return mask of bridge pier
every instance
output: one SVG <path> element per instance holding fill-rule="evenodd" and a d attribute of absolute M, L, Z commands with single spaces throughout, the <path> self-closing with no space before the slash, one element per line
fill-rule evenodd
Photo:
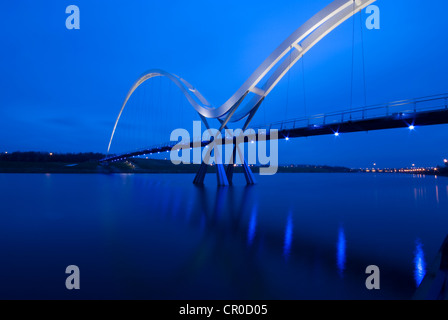
<path fill-rule="evenodd" d="M 217 176 L 217 180 L 218 186 L 229 186 L 229 184 L 225 169 L 224 168 L 223 164 L 217 164 L 216 167 Z"/>
<path fill-rule="evenodd" d="M 254 176 L 253 173 L 250 168 L 247 164 L 246 161 L 244 161 L 243 166 L 244 173 L 246 180 L 247 185 L 252 185 L 256 184 L 256 181 Z"/>
<path fill-rule="evenodd" d="M 253 173 L 249 166 L 247 165 L 246 161 L 244 161 L 243 166 L 243 173 L 244 173 L 247 185 L 252 185 L 256 184 L 256 181 Z M 229 185 L 232 185 L 233 183 L 234 164 L 228 164 L 226 168 L 226 174 Z"/>
<path fill-rule="evenodd" d="M 232 185 L 233 183 L 233 178 L 234 168 L 236 160 L 236 150 L 235 137 L 234 140 L 234 146 L 232 154 L 232 161 L 227 165 L 226 170 L 226 174 L 229 184 Z"/>
<path fill-rule="evenodd" d="M 228 186 L 229 184 L 224 166 L 221 164 L 217 164 L 216 166 L 217 182 L 218 186 Z M 208 170 L 208 166 L 206 163 L 202 162 L 200 167 L 194 179 L 193 183 L 197 185 L 201 185 L 204 184 L 204 180 L 207 172 Z"/>
<path fill-rule="evenodd" d="M 226 175 L 230 186 L 231 185 L 233 184 L 232 179 L 233 181 L 234 165 L 232 164 L 228 164 L 226 168 Z"/>
<path fill-rule="evenodd" d="M 197 185 L 201 185 L 204 183 L 204 179 L 207 172 L 207 165 L 203 162 L 202 162 L 200 167 L 194 179 L 193 183 Z"/>
<path fill-rule="evenodd" d="M 234 138 L 234 146 L 232 154 L 232 159 L 231 163 L 228 164 L 226 168 L 226 175 L 229 185 L 232 185 L 235 164 L 236 162 L 236 155 L 237 149 L 241 158 L 242 154 L 238 148 Z M 240 159 L 243 160 L 243 173 L 244 173 L 247 185 L 251 185 L 256 184 L 256 181 L 254 176 L 250 168 L 245 160 L 246 159 Z"/>
<path fill-rule="evenodd" d="M 232 185 L 234 169 L 235 164 L 229 164 L 225 169 L 223 164 L 216 164 L 217 182 L 218 186 L 227 186 Z M 208 169 L 208 165 L 206 163 L 202 162 L 200 167 L 194 179 L 193 183 L 197 185 L 203 185 L 206 174 Z M 256 184 L 256 180 L 252 171 L 244 159 L 243 166 L 243 171 L 246 181 L 247 185 L 252 185 Z"/>

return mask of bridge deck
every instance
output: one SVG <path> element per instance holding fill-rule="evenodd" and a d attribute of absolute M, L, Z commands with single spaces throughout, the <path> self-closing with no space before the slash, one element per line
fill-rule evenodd
<path fill-rule="evenodd" d="M 448 94 L 440 95 L 410 100 L 406 100 L 385 104 L 335 113 L 325 114 L 305 118 L 289 120 L 261 126 L 253 127 L 253 129 L 266 129 L 266 135 L 268 139 L 271 138 L 270 131 L 274 129 L 278 130 L 278 140 L 284 139 L 313 136 L 359 132 L 399 128 L 404 128 L 443 124 L 448 124 Z M 139 156 L 151 155 L 170 151 L 178 142 L 169 142 L 167 143 L 158 145 L 132 152 L 125 153 L 118 155 L 113 155 L 101 160 L 102 162 L 119 161 L 129 158 Z M 184 147 L 194 148 L 207 146 L 210 142 L 208 141 L 192 141 Z M 234 139 L 225 139 L 231 143 Z"/>
<path fill-rule="evenodd" d="M 374 119 L 349 120 L 344 122 L 320 125 L 311 125 L 306 127 L 294 128 L 281 128 L 279 131 L 279 139 L 288 137 L 289 138 L 325 135 L 339 133 L 349 133 L 367 131 L 390 129 L 399 128 L 404 128 L 442 124 L 448 124 L 448 109 L 442 109 L 444 110 L 411 113 L 403 114 L 397 114 L 386 117 L 382 117 Z"/>

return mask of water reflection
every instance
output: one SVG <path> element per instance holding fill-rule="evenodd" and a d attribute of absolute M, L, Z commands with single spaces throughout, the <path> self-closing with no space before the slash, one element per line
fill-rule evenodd
<path fill-rule="evenodd" d="M 414 191 L 414 200 L 419 201 L 426 200 L 427 188 L 423 187 L 420 187 L 416 188 L 415 186 Z"/>
<path fill-rule="evenodd" d="M 414 277 L 416 284 L 417 288 L 419 286 L 423 279 L 426 273 L 426 264 L 424 256 L 423 245 L 420 239 L 417 239 L 415 242 L 416 248 L 415 246 L 414 257 Z"/>
<path fill-rule="evenodd" d="M 348 289 L 357 275 L 352 271 L 364 267 L 363 254 L 358 241 L 351 243 L 350 269 L 348 268 L 347 239 L 360 239 L 365 242 L 363 232 L 352 224 L 366 221 L 350 211 L 342 210 L 327 216 L 324 223 L 321 216 L 329 207 L 320 200 L 325 196 L 331 204 L 344 203 L 344 194 L 325 191 L 319 183 L 316 187 L 324 193 L 302 198 L 305 210 L 295 204 L 297 199 L 282 198 L 282 193 L 260 185 L 244 187 L 220 188 L 209 185 L 200 187 L 185 183 L 159 182 L 138 176 L 135 188 L 130 192 L 149 217 L 158 215 L 167 219 L 169 224 L 163 225 L 165 219 L 149 220 L 163 226 L 152 237 L 163 239 L 170 237 L 177 243 L 172 255 L 176 254 L 176 270 L 161 275 L 172 277 L 172 284 L 189 284 L 204 278 L 204 288 L 218 273 L 225 283 L 243 297 L 253 296 L 254 292 L 271 292 L 265 276 L 266 269 L 277 271 L 278 265 L 295 274 L 283 285 L 299 279 L 304 288 L 321 287 L 320 277 L 330 270 L 333 283 L 343 283 Z M 379 208 L 369 209 L 364 202 L 378 198 L 378 205 L 386 198 L 384 209 L 379 211 L 387 214 L 391 211 L 387 206 L 394 206 L 404 198 L 408 209 L 414 209 L 416 204 L 431 202 L 444 204 L 446 184 L 443 180 L 437 185 L 430 179 L 427 186 L 420 183 L 424 179 L 417 178 L 404 185 L 399 200 L 391 200 L 381 191 L 388 186 L 380 185 L 366 190 L 359 188 L 351 189 L 355 197 L 365 197 L 365 201 L 359 201 L 359 208 L 376 215 Z M 411 291 L 421 283 L 426 271 L 422 244 L 419 240 L 415 245 L 414 268 L 409 268 L 409 253 L 401 255 L 406 265 L 400 269 Z M 141 190 L 152 195 L 151 202 L 141 202 Z M 189 253 L 184 256 L 177 254 L 177 249 L 185 244 Z M 368 244 L 365 255 L 377 249 Z M 317 214 L 306 214 L 311 207 L 316 209 Z M 417 235 L 412 235 L 407 243 L 414 243 Z M 300 217 L 300 225 L 296 225 L 294 219 Z M 391 230 L 391 234 L 396 238 L 396 229 Z M 383 227 L 382 221 L 378 221 L 377 227 Z M 402 210 L 413 213 L 418 210 Z M 283 280 L 283 269 L 279 278 Z M 399 247 L 395 246 L 394 251 L 399 251 Z"/>
<path fill-rule="evenodd" d="M 439 196 L 439 192 L 438 185 L 436 185 L 436 200 L 437 204 L 440 204 Z"/>
<path fill-rule="evenodd" d="M 2 284 L 0 295 L 15 291 L 18 282 L 37 281 L 21 267 L 37 263 L 40 270 L 52 271 L 39 279 L 53 279 L 54 264 L 61 265 L 72 258 L 72 252 L 79 253 L 75 262 L 95 269 L 98 283 L 107 285 L 84 297 L 98 296 L 115 298 L 188 299 L 258 299 L 371 298 L 364 285 L 366 264 L 374 257 L 373 264 L 384 265 L 388 288 L 381 289 L 378 298 L 409 298 L 424 277 L 427 266 L 424 258 L 433 260 L 433 252 L 441 245 L 437 241 L 440 234 L 445 235 L 448 224 L 448 180 L 439 176 L 437 187 L 434 180 L 391 175 L 286 175 L 275 175 L 253 187 L 235 185 L 231 188 L 217 188 L 211 180 L 205 187 L 193 187 L 191 175 L 143 175 L 103 176 L 97 175 L 7 176 L 0 176 L 4 210 L 0 221 L 3 256 L 8 257 L 1 266 L 7 276 Z M 46 218 L 46 213 L 62 212 L 56 224 Z M 102 273 L 104 263 L 110 263 L 106 274 Z M 410 244 L 409 250 L 402 250 L 405 243 Z M 81 236 L 76 230 L 85 230 Z M 436 205 L 438 194 L 440 203 Z"/>
<path fill-rule="evenodd" d="M 288 260 L 290 256 L 291 248 L 293 233 L 293 226 L 292 215 L 293 214 L 289 213 L 287 220 L 285 231 L 284 240 L 283 254 L 285 258 L 285 260 Z"/>
<path fill-rule="evenodd" d="M 255 236 L 256 227 L 257 223 L 257 210 L 255 205 L 252 209 L 252 211 L 249 223 L 247 237 L 247 241 L 249 248 L 252 244 Z"/>
<path fill-rule="evenodd" d="M 337 249 L 337 267 L 339 275 L 342 277 L 346 266 L 346 241 L 345 234 L 344 230 L 342 226 L 340 226 L 338 234 Z"/>

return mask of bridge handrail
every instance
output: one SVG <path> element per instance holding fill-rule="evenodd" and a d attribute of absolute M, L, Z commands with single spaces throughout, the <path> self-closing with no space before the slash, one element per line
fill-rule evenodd
<path fill-rule="evenodd" d="M 277 126 L 283 127 L 283 125 L 298 122 L 306 121 L 309 126 L 312 120 L 324 119 L 337 116 L 352 116 L 341 121 L 343 122 L 353 120 L 353 115 L 360 112 L 364 113 L 362 119 L 372 119 L 384 116 L 384 114 L 368 117 L 365 114 L 370 111 L 386 110 L 386 115 L 392 115 L 392 111 L 397 111 L 393 113 L 406 113 L 427 110 L 435 110 L 444 108 L 448 108 L 448 94 L 441 94 L 437 95 L 429 96 L 424 97 L 397 101 L 387 103 L 372 105 L 365 107 L 356 108 L 349 110 L 317 114 L 311 116 L 291 119 L 274 122 L 253 127 L 253 129 L 270 128 Z M 427 107 L 419 106 L 423 103 L 434 101 L 440 101 L 444 100 L 444 105 Z M 393 108 L 399 107 L 413 105 L 413 109 L 390 110 Z M 324 122 L 321 124 L 328 124 Z"/>

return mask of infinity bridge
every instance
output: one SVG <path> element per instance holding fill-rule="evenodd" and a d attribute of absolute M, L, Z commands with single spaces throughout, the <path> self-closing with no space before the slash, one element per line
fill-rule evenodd
<path fill-rule="evenodd" d="M 218 132 L 226 131 L 229 123 L 244 121 L 242 131 L 246 130 L 265 98 L 276 86 L 279 82 L 304 55 L 321 40 L 338 26 L 377 0 L 335 0 L 295 31 L 265 60 L 234 94 L 223 104 L 219 106 L 212 105 L 195 87 L 180 77 L 162 70 L 154 69 L 145 73 L 136 81 L 127 94 L 115 123 L 107 150 L 108 154 L 120 119 L 129 100 L 137 88 L 149 79 L 157 77 L 165 77 L 177 86 L 200 117 L 206 128 L 210 130 L 209 119 L 215 119 L 220 122 Z M 421 126 L 448 123 L 447 94 L 372 106 L 345 111 L 283 121 L 257 127 L 253 129 L 266 129 L 267 139 L 271 136 L 270 132 L 274 129 L 278 130 L 278 139 L 334 134 L 395 128 Z M 170 151 L 179 142 L 167 142 L 135 151 L 108 156 L 100 162 L 106 163 L 125 160 L 132 157 L 155 154 Z M 228 165 L 226 170 L 222 164 L 216 164 L 218 185 L 225 186 L 231 184 L 234 165 Z M 211 141 L 192 140 L 186 147 L 215 147 L 216 139 Z M 202 184 L 208 167 L 203 161 L 194 180 L 194 184 Z M 241 158 L 247 183 L 252 185 L 255 181 L 251 171 L 245 160 Z M 233 158 L 239 146 L 233 142 L 235 137 L 227 137 L 225 132 L 222 136 L 234 143 Z"/>

